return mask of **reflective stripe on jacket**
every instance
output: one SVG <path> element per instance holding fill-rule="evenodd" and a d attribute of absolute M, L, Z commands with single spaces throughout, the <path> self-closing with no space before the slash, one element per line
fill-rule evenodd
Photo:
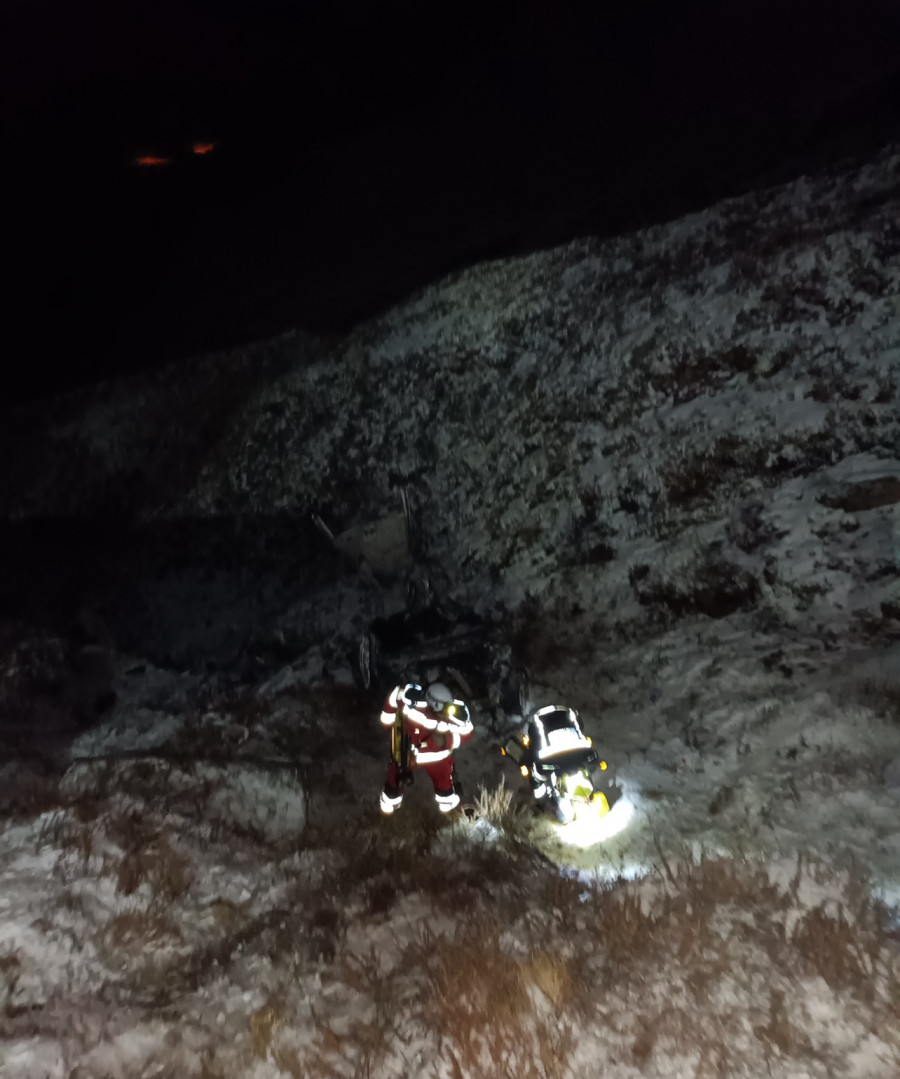
<path fill-rule="evenodd" d="M 449 757 L 459 746 L 473 736 L 474 728 L 468 707 L 461 700 L 454 700 L 453 704 L 456 714 L 452 716 L 432 710 L 427 703 L 423 687 L 410 683 L 404 686 L 395 686 L 386 699 L 380 718 L 381 723 L 385 726 L 393 726 L 398 710 L 402 709 L 404 730 L 409 735 L 415 763 L 423 765 L 436 763 Z"/>

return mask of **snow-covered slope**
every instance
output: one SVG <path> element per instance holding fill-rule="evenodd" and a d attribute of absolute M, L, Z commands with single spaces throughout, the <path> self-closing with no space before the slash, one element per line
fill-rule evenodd
<path fill-rule="evenodd" d="M 900 311 L 897 154 L 890 152 L 863 167 L 739 198 L 691 217 L 611 241 L 588 240 L 522 259 L 484 264 L 433 287 L 341 340 L 286 339 L 14 413 L 5 424 L 7 475 L 0 506 L 12 518 L 92 513 L 135 514 L 139 521 L 281 521 L 300 538 L 311 507 L 324 509 L 338 525 L 376 516 L 400 482 L 410 484 L 420 507 L 427 548 L 457 590 L 515 605 L 530 595 L 591 610 L 590 622 L 614 627 L 701 611 L 714 615 L 754 605 L 793 625 L 862 636 L 883 619 L 898 547 Z"/>
<path fill-rule="evenodd" d="M 898 941 L 892 915 L 869 901 L 900 894 L 900 155 L 889 149 L 874 161 L 733 200 L 640 233 L 473 267 L 337 340 L 298 335 L 7 413 L 2 432 L 3 596 L 20 621 L 2 634 L 3 743 L 33 763 L 4 768 L 1 971 L 7 981 L 4 1072 L 10 1076 L 129 1075 L 571 1075 L 652 1076 L 735 1075 L 892 1077 L 899 1073 Z M 424 803 L 387 829 L 373 815 L 386 747 L 346 663 L 357 629 L 394 595 L 374 588 L 329 549 L 309 520 L 318 511 L 338 530 L 397 508 L 401 486 L 411 493 L 431 574 L 444 594 L 502 615 L 533 680 L 532 703 L 569 702 L 612 764 L 631 821 L 606 842 L 576 845 L 548 824 L 495 811 L 443 837 Z M 485 722 L 458 764 L 470 788 L 496 792 L 504 769 Z M 487 983 L 481 953 L 501 972 Z"/>

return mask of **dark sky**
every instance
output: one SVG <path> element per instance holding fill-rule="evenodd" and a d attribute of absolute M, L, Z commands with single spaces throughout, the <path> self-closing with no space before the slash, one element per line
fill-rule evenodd
<path fill-rule="evenodd" d="M 900 104 L 900 2 L 894 0 L 655 3 L 529 0 L 518 3 L 327 2 L 303 4 L 247 0 L 78 3 L 74 0 L 4 0 L 0 18 L 0 97 L 7 213 L 6 264 L 15 267 L 15 284 L 5 295 L 7 396 L 35 393 L 301 325 L 339 329 L 440 273 L 481 257 L 554 243 L 584 231 L 611 232 L 699 206 L 765 176 L 789 174 L 808 163 L 884 141 Z M 131 163 L 141 153 L 172 157 L 167 167 L 141 170 Z M 189 153 L 194 141 L 214 141 L 216 150 L 202 157 Z"/>

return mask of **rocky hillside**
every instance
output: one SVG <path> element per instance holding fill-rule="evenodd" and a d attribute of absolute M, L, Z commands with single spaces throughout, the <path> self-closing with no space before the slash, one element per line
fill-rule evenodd
<path fill-rule="evenodd" d="M 14 612 L 70 622 L 88 607 L 120 643 L 185 663 L 279 635 L 298 648 L 354 627 L 362 616 L 345 595 L 333 614 L 332 586 L 356 584 L 308 522 L 319 511 L 336 531 L 398 508 L 398 487 L 407 484 L 417 508 L 424 552 L 456 596 L 505 609 L 556 611 L 570 630 L 634 635 L 696 614 L 719 619 L 740 610 L 823 637 L 867 638 L 900 631 L 897 504 L 900 500 L 900 152 L 889 149 L 874 161 L 737 198 L 682 220 L 611 240 L 585 240 L 525 258 L 480 265 L 413 296 L 408 302 L 336 340 L 295 335 L 7 413 L 2 429 L 3 594 Z"/>

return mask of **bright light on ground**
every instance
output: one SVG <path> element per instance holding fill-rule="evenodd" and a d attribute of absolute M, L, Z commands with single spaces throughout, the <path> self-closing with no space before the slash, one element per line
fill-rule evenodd
<path fill-rule="evenodd" d="M 623 795 L 606 815 L 602 816 L 591 810 L 581 811 L 573 822 L 559 827 L 559 839 L 567 845 L 584 848 L 606 841 L 615 836 L 625 829 L 633 818 L 635 810 L 634 805 L 628 797 Z"/>

